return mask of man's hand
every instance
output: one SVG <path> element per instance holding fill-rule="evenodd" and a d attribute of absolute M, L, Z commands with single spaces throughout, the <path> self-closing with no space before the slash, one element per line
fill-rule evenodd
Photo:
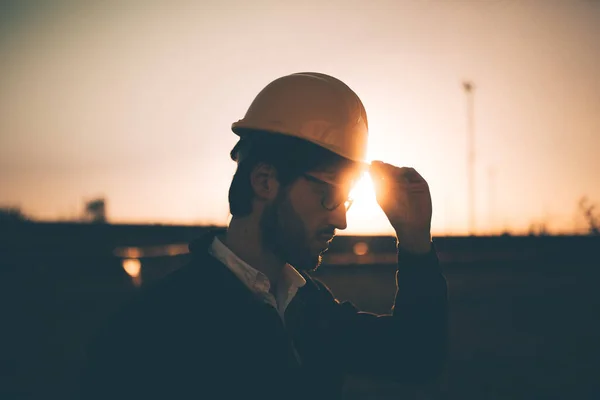
<path fill-rule="evenodd" d="M 378 161 L 372 161 L 370 171 L 375 190 L 377 201 L 387 217 L 395 231 L 401 248 L 409 253 L 422 254 L 429 252 L 431 247 L 431 231 L 432 205 L 430 191 L 427 183 L 415 169 L 406 167 L 399 168 L 389 164 Z"/>

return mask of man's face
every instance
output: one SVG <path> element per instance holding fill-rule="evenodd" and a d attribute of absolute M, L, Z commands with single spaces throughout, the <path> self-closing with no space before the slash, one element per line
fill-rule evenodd
<path fill-rule="evenodd" d="M 335 234 L 336 229 L 346 229 L 346 206 L 342 204 L 333 210 L 328 210 L 322 206 L 323 198 L 332 190 L 343 190 L 342 197 L 346 197 L 350 188 L 349 184 L 333 187 L 309 178 L 314 177 L 323 181 L 340 183 L 344 181 L 334 173 L 320 172 L 315 172 L 310 174 L 308 178 L 300 177 L 292 184 L 280 190 L 275 200 L 265 208 L 261 220 L 261 227 L 263 244 L 283 260 L 299 270 L 314 270 L 321 264 L 322 255 L 327 249 L 331 240 Z"/>

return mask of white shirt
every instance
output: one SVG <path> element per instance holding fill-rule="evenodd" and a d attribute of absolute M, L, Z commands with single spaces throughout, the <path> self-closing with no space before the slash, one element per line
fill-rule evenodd
<path fill-rule="evenodd" d="M 209 253 L 230 269 L 249 289 L 261 299 L 275 308 L 283 321 L 284 319 L 284 314 L 287 307 L 296 294 L 299 288 L 307 284 L 303 276 L 292 266 L 286 263 L 283 269 L 281 279 L 278 283 L 276 296 L 270 293 L 271 283 L 266 275 L 252 267 L 236 255 L 221 241 L 216 236 L 209 249 Z"/>

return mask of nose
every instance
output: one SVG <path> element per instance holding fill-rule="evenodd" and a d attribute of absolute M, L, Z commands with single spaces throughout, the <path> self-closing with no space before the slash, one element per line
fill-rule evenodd
<path fill-rule="evenodd" d="M 329 216 L 328 220 L 329 224 L 340 230 L 345 230 L 347 227 L 347 221 L 346 217 L 347 211 L 345 206 L 342 204 L 335 209 L 329 212 Z"/>

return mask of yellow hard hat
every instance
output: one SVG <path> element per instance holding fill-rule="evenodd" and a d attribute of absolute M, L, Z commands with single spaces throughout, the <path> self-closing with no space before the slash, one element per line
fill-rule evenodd
<path fill-rule="evenodd" d="M 250 134 L 254 131 L 263 131 L 287 135 L 307 140 L 349 160 L 364 163 L 366 158 L 368 135 L 368 124 L 365 108 L 356 93 L 340 80 L 322 73 L 307 72 L 288 75 L 277 79 L 266 86 L 253 100 L 243 119 L 232 124 L 232 131 L 239 135 Z"/>

